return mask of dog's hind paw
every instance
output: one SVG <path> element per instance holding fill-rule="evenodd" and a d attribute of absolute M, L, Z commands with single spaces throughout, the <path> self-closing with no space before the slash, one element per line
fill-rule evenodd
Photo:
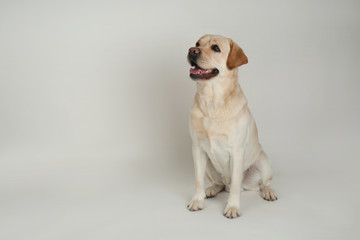
<path fill-rule="evenodd" d="M 270 186 L 267 186 L 261 189 L 261 195 L 264 200 L 270 201 L 274 201 L 278 199 L 278 198 L 275 192 Z"/>
<path fill-rule="evenodd" d="M 215 184 L 209 187 L 205 190 L 206 198 L 211 198 L 216 196 L 216 195 L 224 190 L 225 186 L 221 185 L 217 185 Z"/>

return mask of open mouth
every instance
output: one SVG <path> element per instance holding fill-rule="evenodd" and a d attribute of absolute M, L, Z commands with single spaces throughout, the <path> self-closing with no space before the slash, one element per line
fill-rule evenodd
<path fill-rule="evenodd" d="M 214 77 L 219 73 L 218 69 L 214 68 L 215 69 L 203 69 L 198 66 L 195 62 L 191 61 L 190 62 L 191 66 L 192 66 L 190 69 L 190 77 L 194 80 L 207 80 Z"/>

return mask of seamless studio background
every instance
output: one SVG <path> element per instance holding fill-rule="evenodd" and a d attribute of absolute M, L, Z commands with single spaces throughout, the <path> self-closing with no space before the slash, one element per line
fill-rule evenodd
<path fill-rule="evenodd" d="M 0 0 L 0 238 L 8 240 L 75 239 L 225 239 L 359 239 L 358 217 L 359 213 L 359 147 L 360 97 L 359 93 L 360 61 L 360 5 L 358 1 L 107 1 L 10 1 Z M 242 217 L 230 221 L 222 216 L 228 193 L 206 201 L 204 211 L 192 213 L 185 208 L 194 191 L 194 175 L 188 126 L 188 114 L 195 91 L 195 84 L 188 78 L 187 50 L 206 32 L 230 37 L 243 48 L 250 62 L 239 68 L 239 82 L 248 98 L 250 108 L 258 124 L 260 140 L 273 163 L 275 174 L 273 185 L 280 199 L 272 204 L 262 200 L 257 192 L 243 192 L 242 197 Z"/>

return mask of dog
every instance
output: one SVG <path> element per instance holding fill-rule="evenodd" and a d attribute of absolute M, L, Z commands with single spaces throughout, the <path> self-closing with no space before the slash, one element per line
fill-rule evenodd
<path fill-rule="evenodd" d="M 259 141 L 256 123 L 248 107 L 246 98 L 238 82 L 238 67 L 249 62 L 243 50 L 231 39 L 217 35 L 204 35 L 196 42 L 196 46 L 189 49 L 187 59 L 190 65 L 190 78 L 196 82 L 197 91 L 190 112 L 190 118 L 189 122 L 195 173 L 195 193 L 187 207 L 191 211 L 203 210 L 204 204 L 204 199 L 214 197 L 223 190 L 229 191 L 228 201 L 223 215 L 228 218 L 236 218 L 240 216 L 240 194 L 241 190 L 261 191 L 262 198 L 269 201 L 277 200 L 277 195 L 270 185 L 273 175 L 271 165 Z M 205 190 L 204 186 L 205 174 L 213 185 Z"/>

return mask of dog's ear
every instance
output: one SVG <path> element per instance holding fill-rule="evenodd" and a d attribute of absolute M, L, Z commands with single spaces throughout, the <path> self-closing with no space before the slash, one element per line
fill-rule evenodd
<path fill-rule="evenodd" d="M 248 59 L 241 48 L 235 43 L 231 40 L 230 41 L 230 50 L 227 61 L 227 66 L 230 70 L 240 66 L 244 64 L 248 63 Z"/>

